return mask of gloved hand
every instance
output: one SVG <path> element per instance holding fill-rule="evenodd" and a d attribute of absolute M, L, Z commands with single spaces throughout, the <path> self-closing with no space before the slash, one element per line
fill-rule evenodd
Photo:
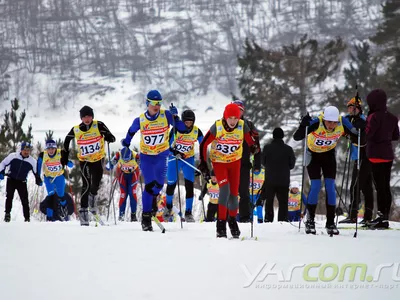
<path fill-rule="evenodd" d="M 202 173 L 205 179 L 208 181 L 211 179 L 210 173 L 207 163 L 205 161 L 201 161 L 198 167 L 198 168 Z"/>
<path fill-rule="evenodd" d="M 195 170 L 195 175 L 194 173 L 195 177 L 202 175 L 201 174 L 199 171 Z"/>
<path fill-rule="evenodd" d="M 177 116 L 178 115 L 178 111 L 176 107 L 171 104 L 171 106 L 169 108 L 170 113 L 174 116 Z"/>
<path fill-rule="evenodd" d="M 74 163 L 72 161 L 68 161 L 67 165 L 69 168 L 73 168 L 74 167 Z"/>
<path fill-rule="evenodd" d="M 69 159 L 68 161 L 69 152 L 64 150 L 61 150 L 61 158 L 60 160 L 63 167 L 66 167 L 64 166 L 68 165 Z"/>
<path fill-rule="evenodd" d="M 250 147 L 250 152 L 253 154 L 257 154 L 260 150 L 260 148 L 255 144 L 251 146 Z"/>
<path fill-rule="evenodd" d="M 0 173 L 0 180 L 3 180 L 4 178 L 4 173 Z"/>
<path fill-rule="evenodd" d="M 35 180 L 36 184 L 36 185 L 41 186 L 43 185 L 43 182 L 39 176 L 36 176 Z"/>
<path fill-rule="evenodd" d="M 123 140 L 122 138 L 121 143 L 122 147 L 128 147 L 129 148 L 130 147 L 130 143 L 127 143 L 124 138 Z"/>
<path fill-rule="evenodd" d="M 112 143 L 113 143 L 117 140 L 115 138 L 112 134 L 108 134 L 104 136 L 104 138 L 107 142 Z"/>
<path fill-rule="evenodd" d="M 112 170 L 114 166 L 112 166 L 114 165 L 109 162 L 107 162 L 106 166 L 106 170 L 110 171 L 111 170 Z"/>
<path fill-rule="evenodd" d="M 173 154 L 174 156 L 179 157 L 182 159 L 185 159 L 185 153 L 184 153 L 180 151 L 175 148 L 170 148 L 170 150 Z"/>
<path fill-rule="evenodd" d="M 305 127 L 309 126 L 310 123 L 312 119 L 309 114 L 308 111 L 306 115 L 302 117 L 302 119 L 300 123 L 300 126 Z"/>

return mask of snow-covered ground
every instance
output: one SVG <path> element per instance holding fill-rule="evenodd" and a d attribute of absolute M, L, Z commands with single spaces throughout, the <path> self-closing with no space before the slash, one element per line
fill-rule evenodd
<path fill-rule="evenodd" d="M 215 239 L 215 223 L 185 224 L 182 230 L 179 223 L 166 223 L 167 232 L 163 235 L 153 223 L 155 232 L 142 232 L 139 223 L 120 223 L 106 227 L 80 227 L 77 221 L 67 223 L 17 222 L 0 223 L 0 287 L 1 299 L 13 300 L 32 299 L 50 300 L 76 299 L 117 300 L 134 299 L 324 299 L 398 299 L 400 282 L 399 273 L 391 274 L 399 265 L 398 250 L 400 246 L 400 231 L 359 231 L 358 238 L 353 238 L 354 230 L 343 230 L 339 236 L 330 237 L 319 230 L 319 235 L 313 236 L 306 235 L 290 224 L 255 224 L 254 231 L 259 241 Z M 360 269 L 356 274 L 354 283 L 349 281 L 350 269 L 340 283 L 340 269 L 347 263 L 358 263 L 367 265 L 367 275 L 375 276 L 377 282 L 360 281 Z M 250 224 L 239 224 L 243 235 L 250 236 Z M 384 268 L 379 277 L 374 272 L 383 264 L 388 264 L 392 267 Z M 323 282 L 335 272 L 335 267 L 339 270 L 334 280 Z M 319 281 L 305 281 L 303 273 L 315 278 Z M 289 280 L 289 271 L 295 265 L 300 267 L 295 268 Z M 271 273 L 283 274 L 279 282 L 279 276 Z"/>

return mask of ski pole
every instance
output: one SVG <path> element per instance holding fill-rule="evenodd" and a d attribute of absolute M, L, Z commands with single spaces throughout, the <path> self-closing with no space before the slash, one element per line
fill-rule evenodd
<path fill-rule="evenodd" d="M 254 213 L 254 205 L 251 205 L 251 209 L 252 208 L 250 213 L 251 223 L 251 238 L 253 238 L 253 229 Z M 253 204 L 254 192 L 254 168 L 253 170 L 254 164 L 254 160 L 253 163 L 251 167 L 252 177 L 252 188 L 251 186 L 252 192 L 252 202 Z"/>
<path fill-rule="evenodd" d="M 112 201 L 113 209 L 114 221 L 115 225 L 117 225 L 116 216 L 115 208 L 115 204 L 113 200 L 113 194 L 112 196 L 113 191 L 112 178 L 112 170 L 110 173 L 110 183 L 111 181 L 110 190 L 110 201 Z M 108 159 L 111 165 L 111 159 L 110 144 L 111 143 L 107 142 L 108 154 Z M 110 208 L 110 205 L 109 206 Z M 108 221 L 108 218 L 107 219 Z"/>
<path fill-rule="evenodd" d="M 308 125 L 305 129 L 305 137 L 303 155 L 303 160 L 302 177 L 302 194 L 304 191 L 305 177 L 306 163 L 306 159 L 307 145 L 308 147 L 307 143 Z M 299 221 L 299 231 L 300 233 L 301 224 L 301 220 L 302 218 L 300 216 Z M 302 210 L 303 200 L 302 202 L 301 200 L 300 209 L 300 213 Z"/>
<path fill-rule="evenodd" d="M 179 166 L 178 162 L 177 157 L 175 157 L 176 161 L 176 172 L 178 191 L 178 197 L 180 213 L 181 217 L 180 218 L 181 225 L 181 229 L 183 229 L 182 210 L 182 206 L 180 194 L 180 190 L 179 175 Z M 174 116 L 172 116 L 173 122 L 173 129 L 174 139 L 176 138 L 175 135 L 175 131 L 176 127 L 175 127 L 176 125 Z M 173 104 L 174 103 L 171 103 L 170 108 L 174 107 Z"/>
<path fill-rule="evenodd" d="M 358 140 L 357 164 L 357 174 L 356 193 L 356 198 L 355 200 L 357 204 L 359 203 L 360 191 L 359 185 L 360 167 L 360 145 L 361 139 L 360 134 L 360 129 L 358 129 Z M 354 234 L 354 238 L 358 237 L 357 236 L 358 230 L 358 216 L 357 214 L 356 221 L 356 230 Z"/>

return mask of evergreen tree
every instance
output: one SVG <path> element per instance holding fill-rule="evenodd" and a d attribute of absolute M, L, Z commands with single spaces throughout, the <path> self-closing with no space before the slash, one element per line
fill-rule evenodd
<path fill-rule="evenodd" d="M 11 112 L 6 111 L 4 115 L 3 122 L 0 128 L 0 159 L 2 159 L 11 152 L 15 152 L 17 150 L 18 144 L 25 140 L 29 142 L 33 139 L 32 132 L 32 125 L 29 125 L 27 131 L 24 132 L 23 125 L 26 115 L 25 109 L 20 113 L 18 118 L 19 103 L 18 99 L 16 98 L 11 101 Z"/>

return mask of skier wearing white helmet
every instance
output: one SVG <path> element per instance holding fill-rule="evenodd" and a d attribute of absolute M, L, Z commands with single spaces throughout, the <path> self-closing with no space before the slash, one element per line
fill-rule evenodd
<path fill-rule="evenodd" d="M 320 116 L 312 119 L 308 113 L 302 119 L 300 125 L 294 135 L 294 140 L 299 141 L 304 139 L 307 130 L 307 153 L 310 160 L 307 165 L 307 170 L 311 181 L 311 185 L 307 200 L 307 205 L 308 217 L 306 223 L 306 234 L 310 233 L 315 234 L 315 213 L 318 201 L 318 197 L 321 187 L 321 173 L 323 174 L 327 199 L 326 227 L 328 234 L 339 234 L 334 221 L 335 217 L 336 199 L 335 185 L 336 169 L 336 165 L 335 148 L 340 137 L 345 133 L 351 137 L 357 139 L 358 134 L 356 128 L 346 119 L 341 117 L 337 108 L 333 106 L 328 106 Z"/>

